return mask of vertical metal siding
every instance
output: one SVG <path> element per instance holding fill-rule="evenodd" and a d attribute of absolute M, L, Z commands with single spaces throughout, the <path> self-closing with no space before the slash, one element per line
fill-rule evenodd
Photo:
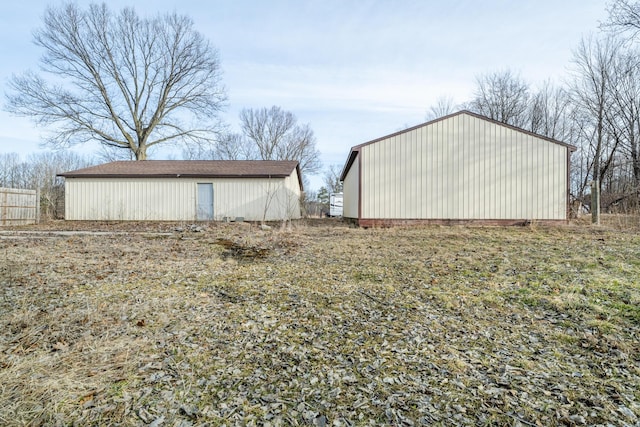
<path fill-rule="evenodd" d="M 362 218 L 401 219 L 566 219 L 566 164 L 567 148 L 526 133 L 468 115 L 462 114 L 364 146 L 359 150 L 362 157 L 361 184 Z M 357 198 L 357 162 L 354 163 L 345 180 L 345 216 L 355 217 Z"/>
<path fill-rule="evenodd" d="M 275 220 L 300 218 L 300 190 L 296 171 L 291 176 L 284 178 L 262 179 L 154 179 L 148 178 L 124 179 L 67 178 L 65 182 L 65 219 L 70 220 L 163 220 L 192 221 L 196 219 L 197 183 L 212 183 L 214 192 L 214 219 L 242 217 L 246 220 Z"/>
<path fill-rule="evenodd" d="M 195 220 L 195 195 L 194 184 L 186 180 L 152 179 L 121 179 L 67 178 L 65 182 L 65 219 L 72 220 Z"/>
<path fill-rule="evenodd" d="M 358 218 L 358 204 L 360 195 L 359 188 L 359 184 L 360 180 L 359 175 L 359 157 L 356 158 L 344 179 L 343 186 L 343 216 L 347 218 Z"/>

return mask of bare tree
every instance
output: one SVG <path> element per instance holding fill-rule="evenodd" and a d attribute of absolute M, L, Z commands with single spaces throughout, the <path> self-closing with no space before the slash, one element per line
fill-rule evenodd
<path fill-rule="evenodd" d="M 258 155 L 256 147 L 254 143 L 242 134 L 238 133 L 227 133 L 217 142 L 214 148 L 213 158 L 221 160 L 248 160 L 257 159 Z"/>
<path fill-rule="evenodd" d="M 7 96 L 7 109 L 15 114 L 32 118 L 38 124 L 53 129 L 47 142 L 56 148 L 94 140 L 108 147 L 132 153 L 135 160 L 145 160 L 150 147 L 171 142 L 206 142 L 211 140 L 219 123 L 217 118 L 226 98 L 221 82 L 220 62 L 217 51 L 195 30 L 191 19 L 175 13 L 151 18 L 140 18 L 131 7 L 123 9 L 118 13 L 112 13 L 105 4 L 92 4 L 84 11 L 72 2 L 58 7 L 50 7 L 45 11 L 43 26 L 34 33 L 35 44 L 45 50 L 40 64 L 42 73 L 51 76 L 50 80 L 31 71 L 10 79 L 11 92 Z"/>
<path fill-rule="evenodd" d="M 30 183 L 28 173 L 28 167 L 27 163 L 21 161 L 20 156 L 16 153 L 6 153 L 4 154 L 0 154 L 0 187 L 4 187 L 25 189 L 29 188 Z"/>
<path fill-rule="evenodd" d="M 527 117 L 529 97 L 529 85 L 517 75 L 512 73 L 509 69 L 505 71 L 495 72 L 481 75 L 476 78 L 476 90 L 473 99 L 469 102 L 468 107 L 471 110 L 497 121 L 519 127 L 526 127 L 528 117 Z"/>
<path fill-rule="evenodd" d="M 528 116 L 529 124 L 525 127 L 532 132 L 562 141 L 570 137 L 569 133 L 571 128 L 570 119 L 569 121 L 570 111 L 569 106 L 570 100 L 566 90 L 561 87 L 554 87 L 548 80 L 542 84 L 539 90 L 530 97 Z"/>
<path fill-rule="evenodd" d="M 338 193 L 343 191 L 343 185 L 340 179 L 341 172 L 342 166 L 335 164 L 331 164 L 325 171 L 323 179 L 324 186 L 328 191 L 330 193 Z"/>
<path fill-rule="evenodd" d="M 187 147 L 183 151 L 183 158 L 193 160 L 255 160 L 260 158 L 254 143 L 242 134 L 236 133 L 226 133 L 221 135 L 220 139 L 214 144 L 204 146 L 192 144 Z"/>
<path fill-rule="evenodd" d="M 608 175 L 619 180 L 611 190 L 618 193 L 613 200 L 627 198 L 635 195 L 634 205 L 640 201 L 640 75 L 639 67 L 640 63 L 640 56 L 636 50 L 630 50 L 616 55 L 615 69 L 615 85 L 612 85 L 612 106 L 604 111 L 606 117 L 609 131 L 615 140 L 615 144 L 618 148 L 618 155 L 615 161 L 616 165 L 620 170 Z"/>
<path fill-rule="evenodd" d="M 592 215 L 592 222 L 599 223 L 600 203 L 600 195 L 602 179 L 611 165 L 615 155 L 617 144 L 616 140 L 611 138 L 607 130 L 607 111 L 612 105 L 612 89 L 615 85 L 615 63 L 620 50 L 620 43 L 611 37 L 601 39 L 591 38 L 583 39 L 573 54 L 573 72 L 574 78 L 571 90 L 571 97 L 576 106 L 583 111 L 583 116 L 589 118 L 590 126 L 585 127 L 586 134 L 584 139 L 588 146 L 593 182 L 591 207 Z"/>
<path fill-rule="evenodd" d="M 308 124 L 299 125 L 294 114 L 275 106 L 269 108 L 255 109 L 243 109 L 240 114 L 241 127 L 245 136 L 256 145 L 258 158 L 265 160 L 295 160 L 299 162 L 302 175 L 318 173 L 321 168 L 320 153 L 316 147 L 316 140 L 313 132 Z"/>
<path fill-rule="evenodd" d="M 425 118 L 428 121 L 434 120 L 448 115 L 454 113 L 458 108 L 454 101 L 452 97 L 448 96 L 442 96 L 437 99 L 435 104 L 430 107 L 427 111 Z"/>

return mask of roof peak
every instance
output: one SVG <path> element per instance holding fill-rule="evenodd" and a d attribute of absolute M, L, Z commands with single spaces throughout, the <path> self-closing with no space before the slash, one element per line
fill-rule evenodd
<path fill-rule="evenodd" d="M 557 144 L 564 146 L 572 151 L 576 151 L 576 147 L 572 145 L 534 132 L 493 119 L 478 113 L 473 112 L 466 109 L 464 109 L 459 111 L 434 119 L 422 123 L 372 140 L 362 143 L 352 147 L 351 151 L 359 149 L 359 148 L 376 142 L 412 131 L 425 126 L 431 125 L 435 123 L 449 119 L 456 116 L 465 114 L 473 117 L 493 123 L 497 125 L 505 127 Z"/>

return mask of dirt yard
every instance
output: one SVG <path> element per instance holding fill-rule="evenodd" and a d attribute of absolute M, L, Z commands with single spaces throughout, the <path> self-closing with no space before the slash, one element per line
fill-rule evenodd
<path fill-rule="evenodd" d="M 247 224 L 218 224 L 197 227 L 186 224 L 94 223 L 55 222 L 21 229 L 0 228 L 0 425 L 145 425 L 162 426 L 219 425 L 399 426 L 440 425 L 638 425 L 640 421 L 640 231 L 578 225 L 562 227 L 431 227 L 364 230 L 346 227 L 332 220 L 264 230 Z"/>

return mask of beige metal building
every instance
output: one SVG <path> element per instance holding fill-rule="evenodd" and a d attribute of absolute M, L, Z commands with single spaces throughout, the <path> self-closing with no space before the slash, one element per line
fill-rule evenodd
<path fill-rule="evenodd" d="M 298 162 L 293 161 L 179 161 L 148 160 L 144 161 L 118 161 L 59 174 L 65 178 L 65 220 L 170 220 L 174 221 L 225 220 L 268 221 L 300 218 L 301 212 L 300 199 L 303 189 Z"/>
<path fill-rule="evenodd" d="M 473 222 L 497 224 L 519 224 L 531 221 L 550 222 L 567 222 L 568 212 L 570 153 L 576 150 L 573 146 L 495 121 L 468 111 L 462 111 L 353 147 L 341 174 L 344 196 L 343 215 L 364 227 L 408 223 L 430 223 L 449 224 Z"/>

